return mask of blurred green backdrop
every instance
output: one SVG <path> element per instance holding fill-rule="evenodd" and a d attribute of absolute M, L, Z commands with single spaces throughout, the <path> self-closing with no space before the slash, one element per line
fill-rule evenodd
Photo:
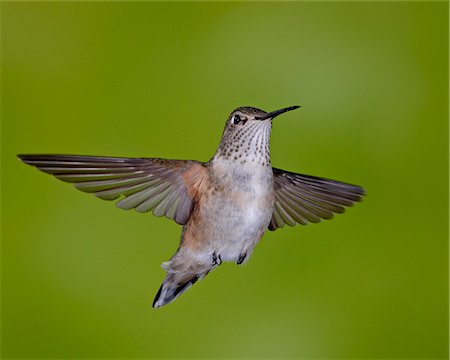
<path fill-rule="evenodd" d="M 196 3 L 22 3 L 2 3 L 2 358 L 247 358 L 447 358 L 448 350 L 448 232 L 448 159 L 447 154 L 448 6 L 446 2 Z M 247 266 L 224 265 L 172 304 L 158 311 L 151 309 L 152 300 L 165 274 L 158 266 L 177 249 L 180 227 L 168 220 L 117 209 L 114 204 L 98 200 L 17 161 L 16 153 L 65 153 L 118 156 L 148 156 L 208 160 L 216 149 L 227 115 L 237 106 L 250 105 L 269 110 L 297 104 L 303 108 L 275 121 L 272 139 L 273 165 L 293 171 L 323 176 L 363 185 L 369 194 L 362 203 L 330 222 L 267 233 Z"/>

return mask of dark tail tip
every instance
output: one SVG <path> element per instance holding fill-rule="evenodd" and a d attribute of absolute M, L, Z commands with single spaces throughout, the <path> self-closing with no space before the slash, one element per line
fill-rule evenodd
<path fill-rule="evenodd" d="M 159 289 L 157 293 L 153 302 L 153 308 L 159 308 L 167 304 L 172 302 L 191 287 L 200 277 L 196 275 L 188 281 L 181 284 L 178 284 L 175 280 L 173 274 L 168 274 Z"/>
<path fill-rule="evenodd" d="M 163 286 L 163 285 L 162 283 L 153 301 L 152 307 L 155 308 L 161 307 L 160 306 L 156 306 L 156 304 L 158 301 L 160 297 Z"/>

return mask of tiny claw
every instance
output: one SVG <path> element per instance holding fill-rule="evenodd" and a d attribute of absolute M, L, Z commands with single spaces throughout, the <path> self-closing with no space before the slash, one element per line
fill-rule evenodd
<path fill-rule="evenodd" d="M 236 265 L 238 265 L 242 264 L 245 259 L 247 255 L 247 253 L 242 253 L 244 254 L 240 254 L 240 255 L 236 263 L 238 264 Z"/>
<path fill-rule="evenodd" d="M 217 265 L 221 265 L 222 261 L 220 254 L 218 256 L 215 251 L 212 256 L 212 264 L 213 266 Z"/>

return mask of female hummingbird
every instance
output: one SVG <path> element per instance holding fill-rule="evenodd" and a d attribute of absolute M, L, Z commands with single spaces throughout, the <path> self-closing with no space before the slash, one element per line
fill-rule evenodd
<path fill-rule="evenodd" d="M 139 212 L 152 212 L 157 216 L 166 216 L 182 226 L 181 237 L 179 248 L 169 261 L 161 264 L 167 274 L 153 302 L 153 307 L 158 308 L 173 301 L 196 282 L 225 261 L 241 264 L 249 259 L 255 247 L 267 229 L 274 230 L 289 225 L 316 223 L 324 219 L 331 219 L 335 213 L 343 213 L 346 207 L 362 199 L 365 190 L 358 186 L 327 179 L 294 173 L 272 167 L 270 157 L 270 137 L 273 118 L 300 107 L 293 106 L 270 112 L 247 106 L 235 109 L 228 118 L 218 149 L 212 158 L 206 163 L 188 160 L 170 160 L 155 158 L 125 158 L 69 155 L 18 155 L 22 161 L 67 182 L 74 183 L 76 188 L 105 200 L 118 200 L 117 207 L 124 209 L 134 209 Z"/>

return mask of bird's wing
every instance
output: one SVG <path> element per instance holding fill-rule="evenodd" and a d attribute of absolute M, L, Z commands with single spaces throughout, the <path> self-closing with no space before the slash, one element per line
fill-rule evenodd
<path fill-rule="evenodd" d="M 305 225 L 311 222 L 315 223 L 319 222 L 323 219 L 331 219 L 335 213 L 343 213 L 346 207 L 351 206 L 362 199 L 365 190 L 362 187 L 328 179 L 294 173 L 274 168 L 273 167 L 274 181 L 275 201 L 273 214 L 269 226 L 269 230 L 275 230 L 282 227 L 286 224 L 292 226 L 297 224 Z"/>
<path fill-rule="evenodd" d="M 115 200 L 121 198 L 117 203 L 118 207 L 124 209 L 135 209 L 139 212 L 147 212 L 153 209 L 153 214 L 157 216 L 165 216 L 182 225 L 187 223 L 192 209 L 195 196 L 193 189 L 195 187 L 196 173 L 204 173 L 204 166 L 201 162 L 182 160 L 168 160 L 152 158 L 125 158 L 61 155 L 18 155 L 20 159 L 27 164 L 34 166 L 38 169 L 66 182 L 74 183 L 76 188 L 84 192 L 91 193 L 104 200 Z"/>

